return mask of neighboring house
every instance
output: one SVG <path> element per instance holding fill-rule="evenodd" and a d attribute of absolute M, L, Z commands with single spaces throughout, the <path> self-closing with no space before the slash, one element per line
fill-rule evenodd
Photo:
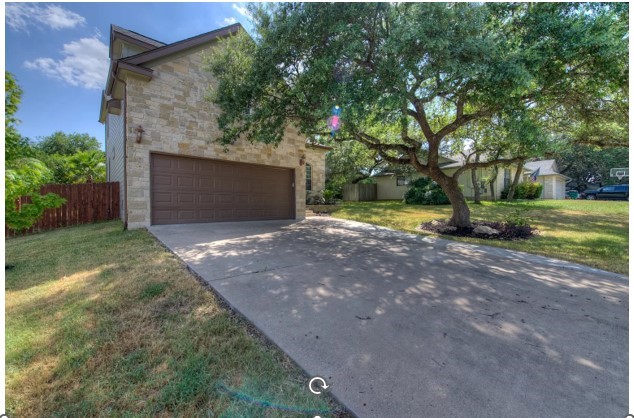
<path fill-rule="evenodd" d="M 107 181 L 119 181 L 121 186 L 121 217 L 129 228 L 145 227 L 156 224 L 304 218 L 307 188 L 317 192 L 325 188 L 325 154 L 329 148 L 310 144 L 292 126 L 286 129 L 283 141 L 277 146 L 239 140 L 236 144 L 225 147 L 214 141 L 221 135 L 216 120 L 219 109 L 205 99 L 209 86 L 214 84 L 213 78 L 204 68 L 203 59 L 220 39 L 243 30 L 239 23 L 171 44 L 166 44 L 128 30 L 112 25 L 110 35 L 110 68 L 101 104 L 100 121 L 106 126 Z"/>
<path fill-rule="evenodd" d="M 539 170 L 536 182 L 543 184 L 542 198 L 547 199 L 565 199 L 565 195 L 566 183 L 571 180 L 569 177 L 559 173 L 557 165 L 554 159 L 549 160 L 544 160 L 526 163 L 524 167 L 532 173 Z"/>
<path fill-rule="evenodd" d="M 554 160 L 544 160 L 525 164 L 522 174 L 522 180 L 529 180 L 531 174 L 539 167 L 540 173 L 536 180 L 544 186 L 541 198 L 548 199 L 565 199 L 565 184 L 568 178 L 558 173 L 556 165 Z M 401 200 L 409 186 L 409 182 L 423 176 L 418 173 L 409 175 L 390 172 L 381 174 L 374 177 L 377 184 L 377 200 Z M 502 190 L 513 181 L 517 166 L 512 165 L 508 167 L 500 167 L 494 185 L 495 198 L 500 199 Z M 493 174 L 493 168 L 477 168 L 476 174 L 480 187 L 480 199 L 485 200 L 492 200 L 490 188 L 486 179 Z M 471 175 L 471 170 L 467 170 L 459 176 L 458 181 L 464 195 L 468 199 L 474 199 L 474 190 Z M 440 163 L 442 169 L 447 175 L 451 175 L 465 163 L 461 156 L 451 158 L 441 157 Z"/>

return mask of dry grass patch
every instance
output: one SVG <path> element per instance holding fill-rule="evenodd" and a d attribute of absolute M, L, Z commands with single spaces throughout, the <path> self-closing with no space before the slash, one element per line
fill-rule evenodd
<path fill-rule="evenodd" d="M 163 248 L 145 231 L 122 231 L 121 223 L 113 222 L 67 229 L 6 241 L 6 262 L 15 266 L 6 274 L 6 354 L 7 376 L 6 391 L 8 410 L 11 416 L 241 416 L 306 416 L 292 411 L 332 411 L 338 407 L 308 393 L 304 376 L 281 354 L 250 335 L 246 326 L 224 309 L 212 294 L 195 279 L 174 256 Z"/>

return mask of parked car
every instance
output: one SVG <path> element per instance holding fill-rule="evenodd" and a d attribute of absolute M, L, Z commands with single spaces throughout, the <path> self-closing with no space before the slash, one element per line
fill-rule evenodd
<path fill-rule="evenodd" d="M 580 195 L 578 191 L 573 189 L 569 189 L 571 190 L 566 190 L 566 198 L 575 200 L 579 198 Z"/>
<path fill-rule="evenodd" d="M 622 184 L 618 185 L 605 186 L 600 188 L 596 190 L 588 190 L 583 193 L 582 197 L 588 200 L 624 200 L 629 201 L 629 184 Z"/>

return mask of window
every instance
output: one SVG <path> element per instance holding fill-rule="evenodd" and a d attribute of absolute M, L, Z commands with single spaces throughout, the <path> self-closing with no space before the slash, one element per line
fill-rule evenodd
<path fill-rule="evenodd" d="M 312 189 L 312 169 L 311 165 L 307 163 L 306 166 L 306 191 L 311 191 Z"/>
<path fill-rule="evenodd" d="M 613 192 L 615 191 L 615 187 L 613 186 L 606 186 L 608 187 L 604 187 L 599 191 L 604 192 Z"/>
<path fill-rule="evenodd" d="M 397 176 L 396 181 L 396 185 L 399 186 L 405 186 L 409 185 L 409 179 L 404 176 Z"/>
<path fill-rule="evenodd" d="M 504 169 L 504 175 L 503 184 L 503 188 L 510 186 L 511 181 L 510 176 L 511 178 L 511 173 L 510 169 Z"/>

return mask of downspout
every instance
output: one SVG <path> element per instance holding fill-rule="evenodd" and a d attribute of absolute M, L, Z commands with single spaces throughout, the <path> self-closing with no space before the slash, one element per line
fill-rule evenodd
<path fill-rule="evenodd" d="M 124 116 L 123 122 L 124 136 L 124 148 L 123 152 L 124 164 L 124 185 L 125 189 L 124 210 L 124 230 L 128 230 L 128 197 L 127 168 L 127 101 L 127 83 L 123 80 L 118 77 L 115 71 L 112 75 L 114 79 L 120 82 L 124 85 L 123 110 Z"/>

